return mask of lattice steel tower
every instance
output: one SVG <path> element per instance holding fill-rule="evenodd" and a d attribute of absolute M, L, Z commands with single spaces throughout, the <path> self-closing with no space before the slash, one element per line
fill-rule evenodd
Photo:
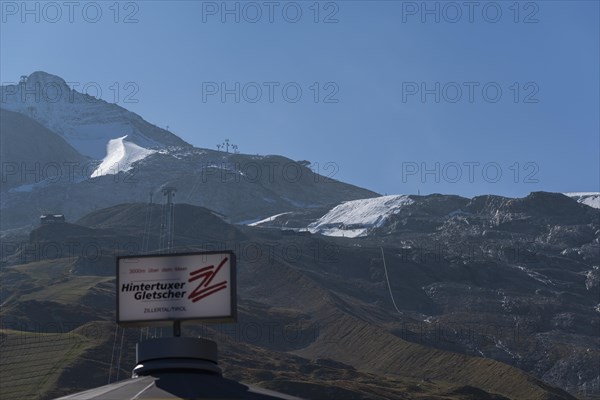
<path fill-rule="evenodd" d="M 160 248 L 169 252 L 173 249 L 174 231 L 174 206 L 173 199 L 177 190 L 175 187 L 166 187 L 161 190 L 166 201 L 163 204 L 161 223 Z"/>

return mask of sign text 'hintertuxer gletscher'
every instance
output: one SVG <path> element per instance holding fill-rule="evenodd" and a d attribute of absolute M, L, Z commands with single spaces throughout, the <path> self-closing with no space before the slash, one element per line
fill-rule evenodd
<path fill-rule="evenodd" d="M 229 251 L 213 252 L 117 257 L 117 322 L 122 325 L 145 325 L 162 322 L 192 320 L 201 320 L 209 322 L 234 322 L 236 315 L 236 295 L 235 254 Z"/>

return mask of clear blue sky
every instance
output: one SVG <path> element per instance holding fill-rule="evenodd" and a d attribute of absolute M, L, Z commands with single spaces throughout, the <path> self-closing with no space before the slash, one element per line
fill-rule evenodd
<path fill-rule="evenodd" d="M 337 164 L 336 178 L 383 193 L 451 193 L 469 196 L 488 193 L 519 197 L 535 190 L 560 191 L 600 191 L 599 60 L 599 1 L 479 2 L 468 7 L 462 2 L 421 2 L 385 1 L 230 2 L 156 1 L 126 2 L 75 2 L 71 9 L 62 2 L 29 2 L 27 11 L 22 2 L 1 1 L 0 76 L 2 83 L 12 82 L 39 69 L 83 85 L 92 83 L 102 89 L 102 99 L 116 102 L 156 124 L 168 128 L 195 146 L 213 148 L 227 137 L 244 153 L 281 154 L 294 159 Z M 221 98 L 221 84 L 234 91 Z M 239 103 L 235 101 L 235 83 L 239 83 Z M 294 103 L 297 88 L 302 89 L 302 97 Z M 130 97 L 138 103 L 127 102 L 134 87 L 140 89 Z M 423 168 L 440 172 L 420 175 Z"/>

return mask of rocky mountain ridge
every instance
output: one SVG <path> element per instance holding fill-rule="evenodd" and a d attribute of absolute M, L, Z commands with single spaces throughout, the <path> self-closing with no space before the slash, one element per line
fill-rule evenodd
<path fill-rule="evenodd" d="M 239 258 L 240 326 L 302 326 L 299 341 L 288 341 L 279 333 L 273 343 L 266 334 L 259 340 L 237 335 L 226 352 L 236 358 L 242 350 L 237 346 L 250 346 L 259 352 L 283 352 L 279 357 L 296 356 L 295 364 L 325 358 L 375 376 L 418 379 L 438 386 L 443 382 L 466 384 L 484 392 L 467 397 L 447 392 L 445 399 L 495 395 L 511 399 L 568 399 L 569 395 L 550 386 L 557 386 L 581 398 L 592 399 L 600 393 L 600 378 L 596 365 L 600 340 L 598 210 L 562 195 L 542 192 L 520 199 L 485 196 L 473 199 L 439 195 L 417 196 L 366 236 L 352 238 L 309 233 L 280 226 L 231 225 L 214 211 L 180 203 L 175 206 L 175 251 L 234 249 Z M 37 227 L 24 242 L 30 247 L 13 252 L 2 267 L 4 310 L 2 314 L 5 329 L 36 329 L 28 314 L 33 301 L 51 301 L 35 305 L 48 310 L 46 323 L 58 327 L 51 316 L 64 313 L 54 309 L 52 294 L 63 286 L 71 296 L 84 296 L 83 304 L 99 308 L 109 321 L 113 310 L 112 289 L 105 287 L 114 270 L 114 254 L 159 252 L 160 205 L 124 204 L 93 212 L 72 224 Z M 41 288 L 17 278 L 38 270 L 46 261 L 63 270 L 62 278 Z M 79 253 L 30 258 L 51 244 L 76 242 L 82 248 L 98 248 L 102 258 Z M 82 309 L 63 317 L 78 324 L 94 321 L 93 313 Z M 257 370 L 244 375 L 247 381 L 258 382 L 266 376 L 257 358 Z M 279 390 L 292 387 L 272 376 Z M 369 398 L 362 388 L 348 397 Z M 529 374 L 527 378 L 517 378 L 519 369 Z M 91 287 L 83 292 L 78 289 L 83 283 Z M 405 393 L 408 398 L 416 393 L 413 388 Z M 293 394 L 307 395 L 306 388 Z M 307 379 L 291 374 L 292 380 Z M 290 212 L 290 220 L 301 221 Z"/>

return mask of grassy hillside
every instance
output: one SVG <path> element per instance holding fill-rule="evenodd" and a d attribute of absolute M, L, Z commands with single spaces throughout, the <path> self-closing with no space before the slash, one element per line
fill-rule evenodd
<path fill-rule="evenodd" d="M 213 338 L 219 345 L 221 366 L 226 377 L 308 398 L 377 399 L 567 400 L 575 398 L 564 390 L 544 383 L 571 379 L 571 374 L 592 373 L 591 363 L 597 362 L 594 325 L 583 323 L 593 302 L 588 287 L 594 288 L 593 274 L 584 275 L 580 263 L 553 256 L 554 246 L 540 254 L 522 270 L 498 257 L 492 261 L 405 254 L 406 243 L 416 246 L 421 238 L 415 234 L 356 240 L 311 236 L 290 236 L 276 230 L 231 226 L 203 208 L 183 206 L 175 234 L 178 251 L 199 251 L 211 248 L 233 248 L 238 255 L 238 324 L 208 326 L 186 322 L 183 335 Z M 106 384 L 108 375 L 122 379 L 129 376 L 135 361 L 135 342 L 147 337 L 169 335 L 169 330 L 114 329 L 114 258 L 136 234 L 142 243 L 147 207 L 139 204 L 119 206 L 94 213 L 79 221 L 88 225 L 66 224 L 49 229 L 36 229 L 30 236 L 30 245 L 39 248 L 45 243 L 78 241 L 79 249 L 92 242 L 103 256 L 87 259 L 83 254 L 57 259 L 19 248 L 0 266 L 2 341 L 2 398 L 50 398 Z M 392 291 L 401 313 L 393 308 L 384 274 L 380 245 L 384 245 Z M 123 341 L 120 372 L 110 368 L 114 343 Z M 475 336 L 459 330 L 475 326 Z M 457 222 L 446 229 L 461 232 Z M 578 394 L 577 386 L 560 386 Z M 38 349 L 43 358 L 32 357 Z M 445 332 L 439 338 L 437 327 Z M 19 347 L 22 341 L 30 347 Z"/>
<path fill-rule="evenodd" d="M 1 329 L 0 334 L 0 357 L 2 361 L 0 365 L 0 394 L 3 399 L 20 400 L 32 400 L 44 398 L 47 393 L 55 389 L 58 378 L 93 344 L 91 340 L 81 335 L 73 333 L 47 333 L 16 331 Z"/>
<path fill-rule="evenodd" d="M 318 282 L 283 263 L 258 266 L 245 273 L 269 275 L 266 285 L 279 287 L 280 293 L 270 301 L 283 307 L 273 307 L 260 301 L 240 300 L 239 328 L 221 330 L 211 328 L 198 330 L 198 325 L 188 325 L 186 334 L 211 337 L 219 343 L 221 350 L 221 365 L 228 377 L 309 398 L 347 398 L 366 399 L 389 398 L 424 399 L 502 399 L 527 400 L 572 399 L 565 392 L 551 388 L 514 367 L 492 360 L 453 353 L 407 342 L 388 332 L 387 328 L 364 322 L 358 305 L 346 303 L 338 296 L 329 292 Z M 114 324 L 111 320 L 112 294 L 110 277 L 68 275 L 66 262 L 53 264 L 35 263 L 7 268 L 4 273 L 10 276 L 18 272 L 35 286 L 23 295 L 13 295 L 9 306 L 2 311 L 3 316 L 13 317 L 17 313 L 27 315 L 38 321 L 46 321 L 41 329 L 51 327 L 63 332 L 80 323 L 80 328 L 70 332 L 53 334 L 7 330 L 2 330 L 2 395 L 12 399 L 50 398 L 106 383 L 115 338 Z M 267 326 L 274 321 L 280 329 L 301 329 L 302 341 L 255 340 L 245 329 L 251 326 Z M 120 378 L 127 377 L 134 363 L 133 350 L 142 333 L 134 328 L 122 333 L 124 341 Z M 291 291 L 301 294 L 287 304 L 282 295 Z M 93 322 L 93 315 L 106 315 L 105 322 Z M 243 292 L 251 295 L 263 291 L 258 287 Z M 32 321 L 20 319 L 21 326 L 32 326 Z M 69 313 L 75 309 L 78 321 Z M 94 312 L 86 308 L 95 304 Z"/>

